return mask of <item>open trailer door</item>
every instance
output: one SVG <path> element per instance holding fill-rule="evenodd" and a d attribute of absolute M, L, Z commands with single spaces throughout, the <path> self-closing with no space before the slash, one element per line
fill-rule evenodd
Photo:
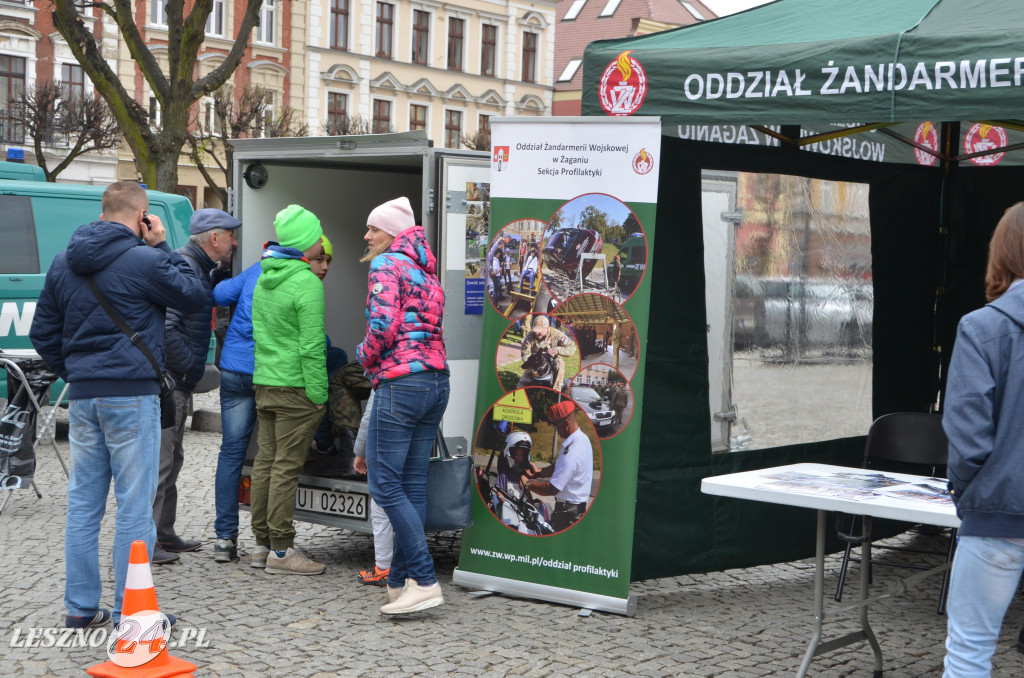
<path fill-rule="evenodd" d="M 489 158 L 483 154 L 435 150 L 438 195 L 436 253 L 439 260 L 439 277 L 446 294 L 444 334 L 452 385 L 450 401 L 442 422 L 442 429 L 447 438 L 464 438 L 455 445 L 467 445 L 476 428 L 473 417 L 480 360 L 483 306 L 485 302 L 486 273 L 484 263 L 488 243 L 490 184 Z"/>

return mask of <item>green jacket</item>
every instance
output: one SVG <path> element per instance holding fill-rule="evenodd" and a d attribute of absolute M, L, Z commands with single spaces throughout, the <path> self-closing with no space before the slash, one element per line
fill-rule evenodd
<path fill-rule="evenodd" d="M 253 384 L 305 388 L 307 398 L 316 405 L 325 403 L 328 398 L 328 385 L 326 368 L 326 343 L 324 327 L 325 306 L 323 282 L 312 272 L 307 261 L 290 258 L 265 258 L 261 263 L 262 271 L 253 294 L 252 322 L 255 347 L 255 369 L 253 377 Z"/>

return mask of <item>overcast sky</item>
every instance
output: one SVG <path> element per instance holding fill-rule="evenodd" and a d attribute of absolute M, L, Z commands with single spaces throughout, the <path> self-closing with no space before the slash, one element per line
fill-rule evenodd
<path fill-rule="evenodd" d="M 719 16 L 724 16 L 747 9 L 764 4 L 770 0 L 701 0 L 702 3 L 713 11 Z"/>

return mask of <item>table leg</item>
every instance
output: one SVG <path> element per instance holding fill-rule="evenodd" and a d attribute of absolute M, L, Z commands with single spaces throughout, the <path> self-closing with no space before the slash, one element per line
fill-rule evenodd
<path fill-rule="evenodd" d="M 862 547 L 861 586 L 858 602 L 839 607 L 837 611 L 855 607 L 859 608 L 861 630 L 822 642 L 824 611 L 824 567 L 826 536 L 826 511 L 818 510 L 815 568 L 814 603 L 814 619 L 812 635 L 795 678 L 804 678 L 814 657 L 854 643 L 868 641 L 874 653 L 874 678 L 882 678 L 882 652 L 867 618 L 867 605 L 876 600 L 888 597 L 888 595 L 875 599 L 868 599 L 870 570 L 862 563 L 870 563 L 870 543 L 866 542 Z"/>
<path fill-rule="evenodd" d="M 863 541 L 861 548 L 861 570 L 859 600 L 861 604 L 859 616 L 862 631 L 872 649 L 874 656 L 874 678 L 881 678 L 883 673 L 882 664 L 882 651 L 870 625 L 867 614 L 868 608 L 866 601 L 868 597 L 871 572 L 871 542 L 869 537 Z M 871 535 L 871 517 L 864 515 L 864 535 Z"/>
<path fill-rule="evenodd" d="M 797 678 L 804 678 L 810 666 L 811 662 L 818 652 L 819 644 L 821 638 L 823 621 L 824 563 L 826 532 L 826 512 L 822 510 L 817 510 L 817 528 L 814 596 L 814 622 L 811 639 L 809 643 L 802 662 L 796 674 Z"/>

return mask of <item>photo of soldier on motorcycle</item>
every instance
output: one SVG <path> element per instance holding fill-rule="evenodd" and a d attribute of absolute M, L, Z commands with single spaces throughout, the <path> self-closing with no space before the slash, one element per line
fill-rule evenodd
<path fill-rule="evenodd" d="M 496 365 L 499 381 L 505 391 L 532 386 L 543 386 L 567 393 L 572 378 L 579 372 L 580 354 L 575 335 L 557 319 L 544 314 L 529 314 L 512 324 L 501 338 L 496 356 Z"/>
<path fill-rule="evenodd" d="M 531 406 L 531 423 L 515 423 L 495 418 L 495 408 L 489 410 L 480 424 L 474 446 L 475 475 L 481 498 L 495 517 L 509 528 L 526 535 L 546 536 L 568 529 L 582 518 L 593 501 L 600 481 L 601 461 L 598 437 L 593 426 L 572 401 L 549 389 L 532 387 L 524 390 Z"/>

